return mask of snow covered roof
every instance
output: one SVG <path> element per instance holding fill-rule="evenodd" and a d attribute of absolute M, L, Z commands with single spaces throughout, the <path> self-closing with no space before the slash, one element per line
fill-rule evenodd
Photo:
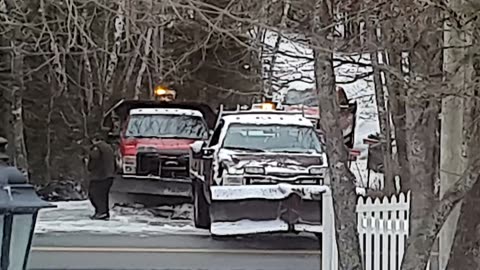
<path fill-rule="evenodd" d="M 193 116 L 202 117 L 201 111 L 188 109 L 166 108 L 137 108 L 139 109 L 134 109 L 130 110 L 130 115 L 147 115 L 151 114 L 166 115 L 188 115 Z"/>
<path fill-rule="evenodd" d="M 226 115 L 222 117 L 226 125 L 234 123 L 250 124 L 267 125 L 272 125 L 270 124 L 279 125 L 295 125 L 309 127 L 314 127 L 311 121 L 299 114 L 285 113 L 271 113 L 253 112 L 251 113 L 243 113 Z"/>

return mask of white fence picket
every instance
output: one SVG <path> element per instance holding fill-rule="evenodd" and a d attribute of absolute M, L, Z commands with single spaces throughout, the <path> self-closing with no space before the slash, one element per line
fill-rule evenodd
<path fill-rule="evenodd" d="M 380 230 L 379 225 L 381 221 L 381 216 L 380 218 L 381 213 L 380 211 L 377 211 L 373 212 L 373 224 L 372 228 L 373 246 L 373 251 L 372 255 L 373 263 L 373 270 L 381 270 L 380 251 L 380 242 L 381 234 Z M 378 197 L 373 204 L 379 205 L 383 204 L 382 203 Z"/>
<path fill-rule="evenodd" d="M 365 222 L 366 228 L 365 233 L 364 233 L 366 238 L 365 241 L 365 247 L 363 251 L 365 259 L 365 269 L 372 269 L 372 237 L 373 233 L 372 226 L 372 222 L 373 220 L 372 215 L 375 211 L 369 211 L 371 212 L 366 212 Z M 366 200 L 366 204 L 370 205 L 374 205 L 374 203 L 371 198 L 367 198 Z"/>

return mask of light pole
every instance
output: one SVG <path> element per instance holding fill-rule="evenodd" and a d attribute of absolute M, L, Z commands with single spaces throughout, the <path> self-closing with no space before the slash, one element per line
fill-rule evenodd
<path fill-rule="evenodd" d="M 32 185 L 28 184 L 26 177 L 16 167 L 8 166 L 0 156 L 0 234 L 1 238 L 0 255 L 0 270 L 25 270 L 27 267 L 38 211 L 43 208 L 57 207 L 45 201 L 38 197 Z"/>

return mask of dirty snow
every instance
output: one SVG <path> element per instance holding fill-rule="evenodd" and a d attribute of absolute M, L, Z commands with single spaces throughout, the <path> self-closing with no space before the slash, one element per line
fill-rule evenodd
<path fill-rule="evenodd" d="M 244 219 L 239 221 L 231 222 L 216 222 L 212 223 L 211 230 L 213 235 L 222 236 L 262 233 L 277 232 L 289 232 L 289 226 L 286 222 L 279 220 L 259 221 L 255 221 Z M 298 224 L 294 225 L 294 230 L 298 232 L 308 232 L 319 233 L 323 232 L 323 226 L 319 225 Z"/>
<path fill-rule="evenodd" d="M 191 221 L 192 209 L 192 205 L 181 205 L 174 208 L 170 207 L 161 207 L 149 210 L 119 207 L 115 207 L 111 212 L 111 219 L 108 221 L 98 221 L 90 220 L 89 217 L 93 212 L 93 208 L 89 201 L 76 201 L 74 202 L 56 202 L 57 208 L 41 210 L 38 219 L 35 231 L 37 234 L 70 232 L 87 232 L 97 234 L 136 234 L 141 235 L 164 234 L 196 234 L 201 235 L 208 234 L 207 231 L 196 229 Z"/>
<path fill-rule="evenodd" d="M 213 235 L 217 235 L 221 236 L 246 234 L 261 233 L 275 232 L 282 231 L 288 231 L 288 224 L 280 220 L 261 221 L 243 220 L 233 222 L 216 222 L 212 223 L 211 227 L 211 231 Z"/>

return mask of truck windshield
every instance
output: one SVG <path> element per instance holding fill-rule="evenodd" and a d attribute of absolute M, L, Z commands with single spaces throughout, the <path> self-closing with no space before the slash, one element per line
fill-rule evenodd
<path fill-rule="evenodd" d="M 208 137 L 208 129 L 205 123 L 201 117 L 185 115 L 163 115 L 159 114 L 153 115 L 131 115 L 125 133 L 125 137 L 156 138 L 176 138 L 199 139 L 204 139 Z"/>
<path fill-rule="evenodd" d="M 318 137 L 315 131 L 312 127 L 299 126 L 295 125 L 266 125 L 244 124 L 232 124 L 228 129 L 223 144 L 223 148 L 232 149 L 259 151 L 284 152 L 299 152 L 297 153 L 312 152 L 319 153 L 323 152 L 322 146 Z"/>

